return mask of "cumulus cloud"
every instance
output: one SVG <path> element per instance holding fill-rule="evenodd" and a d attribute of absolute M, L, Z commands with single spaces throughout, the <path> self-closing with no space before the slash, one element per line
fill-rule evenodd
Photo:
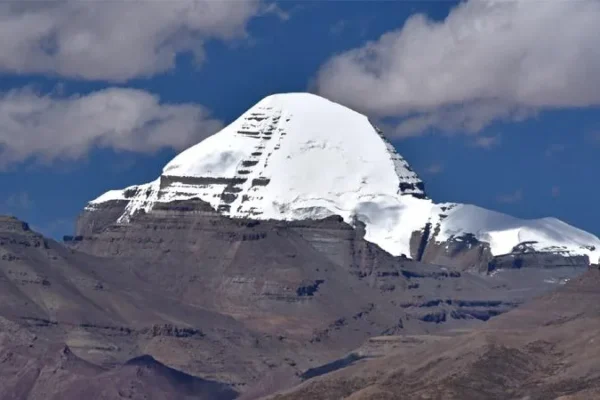
<path fill-rule="evenodd" d="M 194 0 L 161 1 L 147 0 L 54 0 L 34 1 L 0 2 L 0 71 L 23 73 L 48 73 L 85 79 L 121 81 L 140 76 L 147 76 L 170 69 L 174 65 L 177 55 L 183 52 L 191 52 L 197 61 L 203 61 L 203 43 L 210 39 L 230 39 L 244 34 L 246 25 L 249 19 L 264 12 L 272 12 L 275 8 L 266 6 L 259 0 L 238 0 L 234 1 Z"/>
<path fill-rule="evenodd" d="M 83 96 L 62 97 L 54 95 L 41 95 L 29 89 L 13 90 L 0 95 L 0 168 L 33 158 L 45 162 L 61 159 L 72 160 L 81 158 L 94 146 L 134 152 L 150 153 L 162 148 L 183 149 L 218 131 L 222 126 L 221 122 L 211 117 L 209 111 L 201 106 L 189 104 L 162 104 L 157 96 L 141 90 L 109 88 Z"/>
<path fill-rule="evenodd" d="M 457 5 L 443 21 L 434 21 L 419 13 L 409 18 L 401 29 L 384 34 L 376 41 L 335 56 L 323 65 L 316 78 L 317 92 L 375 117 L 402 117 L 402 121 L 391 134 L 398 136 L 415 135 L 432 128 L 450 131 L 478 132 L 495 120 L 521 120 L 540 110 L 567 107 L 586 107 L 600 104 L 600 47 L 597 43 L 600 36 L 600 0 L 538 2 L 522 0 L 493 1 L 471 0 Z"/>

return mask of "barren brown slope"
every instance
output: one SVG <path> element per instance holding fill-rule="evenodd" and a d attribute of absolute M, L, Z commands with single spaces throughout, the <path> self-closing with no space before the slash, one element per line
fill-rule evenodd
<path fill-rule="evenodd" d="M 126 226 L 110 226 L 99 235 L 75 243 L 81 247 L 87 244 L 105 249 L 102 257 L 67 248 L 30 230 L 26 224 L 13 218 L 0 218 L 0 314 L 55 346 L 67 345 L 76 356 L 103 368 L 121 365 L 131 358 L 148 354 L 168 366 L 194 376 L 228 383 L 252 397 L 294 384 L 305 370 L 340 356 L 369 337 L 388 331 L 442 329 L 444 325 L 415 318 L 409 323 L 405 310 L 398 303 L 421 295 L 408 293 L 427 289 L 429 284 L 448 290 L 467 281 L 436 268 L 419 268 L 419 278 L 406 278 L 402 272 L 410 271 L 410 261 L 397 260 L 365 242 L 348 226 L 334 220 L 290 227 L 280 224 L 235 221 L 213 216 L 196 220 L 185 215 L 148 216 Z M 423 288 L 409 289 L 410 281 L 419 281 Z"/>
<path fill-rule="evenodd" d="M 517 290 L 508 279 L 479 276 L 393 257 L 363 239 L 361 229 L 355 230 L 337 218 L 298 222 L 234 220 L 220 216 L 198 201 L 159 205 L 153 212 L 137 214 L 128 224 L 103 224 L 102 214 L 82 217 L 81 237 L 72 238 L 70 248 L 39 235 L 16 219 L 0 218 L 0 314 L 60 349 L 66 344 L 76 357 L 107 370 L 119 368 L 132 358 L 149 355 L 162 364 L 201 379 L 227 383 L 245 399 L 254 399 L 294 385 L 323 365 L 339 358 L 373 336 L 400 334 L 428 335 L 471 328 L 523 301 L 524 288 L 536 287 L 537 278 L 527 281 L 528 271 L 520 271 Z"/>
<path fill-rule="evenodd" d="M 113 368 L 103 368 L 85 361 L 76 356 L 68 346 L 54 343 L 31 333 L 27 329 L 0 317 L 0 400 L 54 400 L 87 399 L 96 400 L 129 398 L 127 399 L 165 400 L 169 399 L 228 400 L 237 397 L 238 393 L 225 384 L 198 378 L 167 367 L 149 356 L 140 357 Z"/>
<path fill-rule="evenodd" d="M 235 319 L 198 306 L 182 303 L 157 290 L 116 260 L 103 259 L 73 251 L 28 229 L 27 225 L 15 219 L 4 218 L 0 227 L 0 315 L 56 346 L 67 345 L 77 356 L 95 364 L 109 367 L 122 364 L 132 358 L 148 354 L 172 367 L 206 379 L 223 380 L 233 385 L 252 379 L 263 371 L 268 371 L 269 350 L 275 352 L 280 348 L 280 341 L 251 331 Z"/>
<path fill-rule="evenodd" d="M 600 271 L 593 269 L 552 293 L 543 296 L 522 307 L 501 316 L 473 331 L 457 337 L 419 337 L 416 344 L 397 346 L 390 355 L 374 359 L 358 361 L 352 366 L 309 380 L 291 391 L 274 396 L 274 399 L 422 399 L 596 399 L 600 392 L 600 298 Z"/>

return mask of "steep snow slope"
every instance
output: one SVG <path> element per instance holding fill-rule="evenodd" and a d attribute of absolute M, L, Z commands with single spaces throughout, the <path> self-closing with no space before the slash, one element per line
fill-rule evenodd
<path fill-rule="evenodd" d="M 181 153 L 165 166 L 161 177 L 150 183 L 104 194 L 88 205 L 88 210 L 105 201 L 125 199 L 130 201 L 118 221 L 124 223 L 136 212 L 150 210 L 155 203 L 199 197 L 224 214 L 234 217 L 291 220 L 322 218 L 336 213 L 351 223 L 357 218 L 366 223 L 366 239 L 376 243 L 393 255 L 410 254 L 409 242 L 412 232 L 422 229 L 429 222 L 440 228 L 435 240 L 441 240 L 471 232 L 482 241 L 489 242 L 494 255 L 507 253 L 516 245 L 524 241 L 537 241 L 536 249 L 558 249 L 576 254 L 587 254 L 594 263 L 600 257 L 600 241 L 595 237 L 554 219 L 524 221 L 473 206 L 463 205 L 436 205 L 425 196 L 423 183 L 377 128 L 364 116 L 345 107 L 312 94 L 294 93 L 268 96 L 223 130 Z"/>

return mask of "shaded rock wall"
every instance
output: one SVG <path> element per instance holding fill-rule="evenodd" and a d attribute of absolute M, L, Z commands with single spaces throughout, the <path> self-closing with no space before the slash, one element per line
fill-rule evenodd
<path fill-rule="evenodd" d="M 579 256 L 566 254 L 558 251 L 539 252 L 533 251 L 524 243 L 516 246 L 510 254 L 493 256 L 488 243 L 479 241 L 474 235 L 468 234 L 457 237 L 452 237 L 446 241 L 438 242 L 436 238 L 436 232 L 432 230 L 429 224 L 423 230 L 413 232 L 411 239 L 411 256 L 417 261 L 426 263 L 446 266 L 462 270 L 470 270 L 485 273 L 500 269 L 541 268 L 558 268 L 569 266 L 578 268 L 589 266 L 589 260 L 587 256 Z"/>

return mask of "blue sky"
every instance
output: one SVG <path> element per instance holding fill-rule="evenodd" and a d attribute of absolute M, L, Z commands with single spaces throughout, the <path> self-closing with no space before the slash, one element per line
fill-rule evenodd
<path fill-rule="evenodd" d="M 425 181 L 428 194 L 437 201 L 467 202 L 526 218 L 553 216 L 600 236 L 600 213 L 597 209 L 600 138 L 600 53 L 592 43 L 600 34 L 600 13 L 597 1 L 568 2 L 539 16 L 529 10 L 483 9 L 467 5 L 463 11 L 450 1 L 339 1 L 263 2 L 251 0 L 223 3 L 224 10 L 214 10 L 217 28 L 201 14 L 197 20 L 161 19 L 165 12 L 139 17 L 142 21 L 154 18 L 157 31 L 127 30 L 128 20 L 115 20 L 110 13 L 129 14 L 101 4 L 107 20 L 120 26 L 103 26 L 103 18 L 96 18 L 92 27 L 60 18 L 73 12 L 75 21 L 85 21 L 87 11 L 81 3 L 70 8 L 57 0 L 54 10 L 0 8 L 0 34 L 11 39 L 0 45 L 0 126 L 0 213 L 14 214 L 54 238 L 71 233 L 74 220 L 87 201 L 106 191 L 152 180 L 180 149 L 214 132 L 218 125 L 228 123 L 267 94 L 313 90 L 380 120 L 395 146 Z M 7 21 L 25 16 L 43 17 L 51 25 L 47 32 L 29 37 L 24 25 L 8 25 Z M 446 44 L 444 29 L 457 27 L 468 38 L 459 43 Z M 107 106 L 106 88 L 112 88 L 111 97 L 129 99 L 116 116 L 109 113 L 117 106 Z M 166 56 L 142 48 L 155 46 L 157 39 L 168 44 Z M 157 100 L 140 111 L 135 103 L 149 100 L 144 95 Z M 105 39 L 106 33 L 122 29 L 117 37 Z M 93 52 L 76 47 L 82 40 Z M 128 119 L 132 109 L 140 114 Z M 133 8 L 131 16 L 143 13 Z"/>

